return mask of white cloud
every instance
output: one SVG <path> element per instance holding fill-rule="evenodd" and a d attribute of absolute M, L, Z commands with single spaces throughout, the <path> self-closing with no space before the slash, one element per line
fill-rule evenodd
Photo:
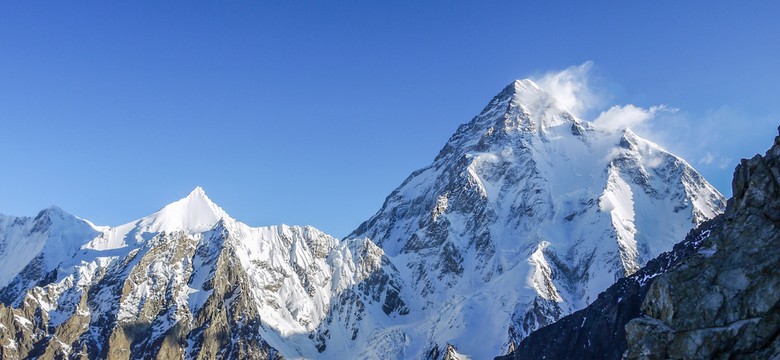
<path fill-rule="evenodd" d="M 767 144 L 771 144 L 777 132 L 777 112 L 757 114 L 752 109 L 736 108 L 726 105 L 706 111 L 702 110 L 691 112 L 682 111 L 662 105 L 645 108 L 632 104 L 612 106 L 613 95 L 604 87 L 599 86 L 602 82 L 592 74 L 593 63 L 589 61 L 580 65 L 531 77 L 539 86 L 557 99 L 558 104 L 579 118 L 592 121 L 596 127 L 609 131 L 614 131 L 629 128 L 639 135 L 648 139 L 687 159 L 698 159 L 697 164 L 702 167 L 702 174 L 727 195 L 730 190 L 731 170 L 736 164 L 733 158 L 752 157 L 755 153 L 764 153 Z"/>
<path fill-rule="evenodd" d="M 652 168 L 656 168 L 663 164 L 664 162 L 664 158 L 659 156 L 653 156 L 644 160 L 645 164 L 645 166 Z"/>
<path fill-rule="evenodd" d="M 732 164 L 732 163 L 730 158 L 722 157 L 719 162 L 719 163 L 718 167 L 721 169 L 727 169 L 736 165 Z"/>
<path fill-rule="evenodd" d="M 715 157 L 712 153 L 708 152 L 707 152 L 705 156 L 697 162 L 701 163 L 699 164 L 709 165 L 713 163 L 715 159 Z"/>
<path fill-rule="evenodd" d="M 557 99 L 559 104 L 567 110 L 577 116 L 582 116 L 586 111 L 596 107 L 600 101 L 599 97 L 595 93 L 589 85 L 589 72 L 593 64 L 591 60 L 579 65 L 570 67 L 561 71 L 549 72 L 539 77 L 532 77 L 532 80 L 547 92 Z"/>
<path fill-rule="evenodd" d="M 607 110 L 602 112 L 593 122 L 596 127 L 604 130 L 613 131 L 620 130 L 628 128 L 635 129 L 642 127 L 648 121 L 654 118 L 658 112 L 668 110 L 663 105 L 651 107 L 647 109 L 628 104 L 623 106 L 616 105 Z"/>
<path fill-rule="evenodd" d="M 593 61 L 588 61 L 580 65 L 569 67 L 563 70 L 548 72 L 540 76 L 530 78 L 557 100 L 558 104 L 576 116 L 583 117 L 589 110 L 597 110 L 604 105 L 604 98 L 610 96 L 594 89 L 591 85 L 591 70 L 593 66 Z M 621 106 L 616 105 L 600 113 L 594 121 L 594 125 L 602 129 L 611 131 L 629 128 L 635 130 L 654 118 L 659 111 L 674 111 L 662 105 L 647 109 L 629 104 Z"/>

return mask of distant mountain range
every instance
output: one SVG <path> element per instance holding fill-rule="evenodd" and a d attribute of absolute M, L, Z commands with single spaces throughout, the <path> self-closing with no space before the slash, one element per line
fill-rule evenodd
<path fill-rule="evenodd" d="M 459 127 L 430 165 L 413 173 L 389 195 L 381 209 L 342 241 L 311 227 L 288 226 L 252 227 L 237 221 L 209 199 L 201 187 L 151 215 L 117 227 L 97 226 L 55 207 L 43 210 L 35 217 L 0 216 L 0 358 L 220 359 L 227 358 L 366 358 L 397 359 L 491 358 L 518 348 L 532 332 L 600 300 L 599 294 L 624 276 L 644 273 L 639 269 L 683 239 L 691 229 L 723 213 L 726 200 L 685 161 L 628 130 L 605 130 L 566 111 L 558 100 L 529 80 L 518 80 L 504 88 L 476 118 Z"/>

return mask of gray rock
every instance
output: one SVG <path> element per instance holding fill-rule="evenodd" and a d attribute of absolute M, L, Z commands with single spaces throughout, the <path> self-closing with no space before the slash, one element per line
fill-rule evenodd
<path fill-rule="evenodd" d="M 700 252 L 690 257 L 678 268 L 668 272 L 655 281 L 642 304 L 643 317 L 630 322 L 626 328 L 628 346 L 624 359 L 649 359 L 660 353 L 669 358 L 688 359 L 731 358 L 780 358 L 780 268 L 780 225 L 778 213 L 780 206 L 780 183 L 777 176 L 780 170 L 780 135 L 766 155 L 742 161 L 735 171 L 733 186 L 734 195 L 726 211 L 726 222 L 714 232 L 708 241 L 716 251 Z"/>

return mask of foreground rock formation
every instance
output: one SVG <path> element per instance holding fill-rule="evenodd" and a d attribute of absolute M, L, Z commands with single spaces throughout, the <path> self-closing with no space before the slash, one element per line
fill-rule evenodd
<path fill-rule="evenodd" d="M 767 359 L 780 357 L 780 135 L 766 155 L 742 161 L 735 171 L 733 183 L 733 196 L 724 216 L 726 220 L 704 240 L 700 250 L 675 269 L 660 276 L 653 282 L 642 304 L 642 317 L 630 321 L 626 327 L 628 348 L 624 358 L 631 359 L 666 358 L 686 359 L 727 358 Z"/>

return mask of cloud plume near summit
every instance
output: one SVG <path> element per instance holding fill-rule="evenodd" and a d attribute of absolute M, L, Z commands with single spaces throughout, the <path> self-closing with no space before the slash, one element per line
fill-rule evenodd
<path fill-rule="evenodd" d="M 536 77 L 532 77 L 533 81 L 557 99 L 558 103 L 576 116 L 583 118 L 590 112 L 602 108 L 606 102 L 607 94 L 591 86 L 591 71 L 593 67 L 593 61 L 587 61 L 579 65 L 572 66 L 559 71 L 551 71 Z M 633 130 L 647 130 L 645 125 L 654 119 L 660 111 L 675 111 L 663 105 L 658 105 L 646 108 L 630 104 L 625 105 L 613 105 L 607 109 L 602 111 L 593 119 L 585 119 L 593 121 L 594 125 L 604 130 L 615 131 L 629 128 Z"/>
<path fill-rule="evenodd" d="M 532 77 L 531 79 L 556 99 L 557 99 L 560 105 L 576 116 L 581 117 L 588 111 L 598 106 L 601 100 L 597 95 L 589 84 L 589 79 L 590 71 L 593 65 L 593 61 L 588 61 L 580 65 L 571 66 L 563 70 L 548 72 L 538 77 Z"/>
<path fill-rule="evenodd" d="M 611 132 L 630 129 L 641 136 L 654 139 L 656 143 L 685 158 L 699 159 L 696 163 L 705 176 L 714 179 L 719 190 L 727 194 L 730 190 L 731 171 L 735 163 L 732 157 L 724 154 L 734 153 L 743 148 L 751 133 L 763 132 L 771 134 L 776 126 L 776 116 L 757 116 L 748 109 L 743 109 L 721 104 L 704 112 L 693 112 L 663 104 L 673 98 L 656 100 L 661 103 L 646 107 L 629 103 L 619 104 L 614 103 L 615 94 L 611 93 L 607 87 L 599 85 L 598 76 L 594 76 L 594 62 L 587 61 L 579 65 L 571 66 L 561 70 L 549 71 L 529 78 L 558 100 L 558 104 L 580 119 L 591 121 L 597 128 Z"/>

